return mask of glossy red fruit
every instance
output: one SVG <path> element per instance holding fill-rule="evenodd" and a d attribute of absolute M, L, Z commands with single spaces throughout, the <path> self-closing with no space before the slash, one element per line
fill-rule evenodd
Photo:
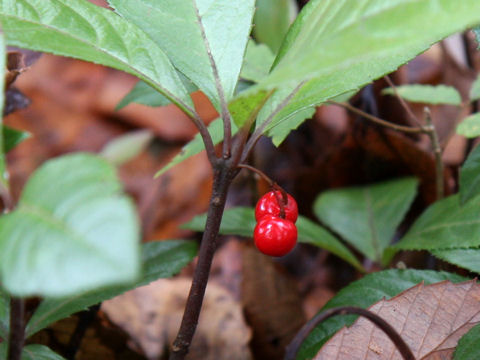
<path fill-rule="evenodd" d="M 258 250 L 263 253 L 270 256 L 284 256 L 292 250 L 296 244 L 297 240 L 297 229 L 294 223 L 288 220 L 270 215 L 265 215 L 257 224 L 254 230 L 254 241 Z"/>
<path fill-rule="evenodd" d="M 275 191 L 270 191 L 261 197 L 257 203 L 255 210 L 255 217 L 258 222 L 266 215 L 272 215 L 278 217 L 280 216 L 280 205 L 275 195 Z M 297 204 L 294 198 L 288 194 L 287 195 L 288 203 L 284 205 L 285 215 L 285 219 L 295 223 L 298 217 L 298 209 Z M 279 199 L 282 199 L 282 195 L 280 191 L 276 191 Z"/>

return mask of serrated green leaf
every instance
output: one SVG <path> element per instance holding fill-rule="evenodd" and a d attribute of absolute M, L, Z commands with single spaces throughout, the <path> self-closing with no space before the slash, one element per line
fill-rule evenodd
<path fill-rule="evenodd" d="M 22 353 L 21 360 L 65 360 L 64 358 L 47 347 L 43 345 L 39 345 L 35 344 L 36 345 L 28 345 L 24 347 Z M 8 343 L 4 342 L 0 344 L 0 359 L 7 359 Z"/>
<path fill-rule="evenodd" d="M 407 250 L 442 250 L 456 248 L 461 248 L 476 247 L 480 246 L 480 197 L 476 197 L 461 205 L 459 195 L 457 194 L 436 202 L 426 209 L 422 214 L 415 222 L 399 243 L 395 244 L 392 249 L 396 250 L 400 249 Z"/>
<path fill-rule="evenodd" d="M 480 3 L 474 0 L 463 1 L 460 8 L 456 0 L 395 0 L 391 1 L 361 0 L 353 2 L 346 0 L 312 0 L 305 6 L 290 29 L 276 59 L 272 72 L 256 86 L 252 86 L 247 92 L 252 92 L 267 88 L 293 89 L 303 81 L 307 81 L 283 110 L 277 114 L 271 126 L 277 121 L 288 121 L 290 114 L 319 104 L 334 97 L 352 90 L 357 90 L 373 80 L 389 73 L 427 49 L 434 43 L 451 34 L 480 22 Z M 426 24 L 424 18 L 433 19 Z"/>
<path fill-rule="evenodd" d="M 0 195 L 4 192 L 8 192 L 8 175 L 6 165 L 5 155 L 7 146 L 5 140 L 6 133 L 3 124 L 3 109 L 5 100 L 4 97 L 4 81 L 1 81 L 0 86 Z M 0 28 L 0 69 L 6 69 L 6 51 L 5 40 L 3 34 Z"/>
<path fill-rule="evenodd" d="M 469 95 L 470 101 L 475 101 L 480 99 L 480 75 L 477 75 L 477 77 L 473 83 L 472 84 Z"/>
<path fill-rule="evenodd" d="M 399 96 L 408 101 L 415 103 L 422 103 L 436 105 L 438 104 L 461 105 L 462 101 L 460 94 L 454 87 L 442 85 L 433 86 L 427 85 L 414 84 L 412 85 L 406 85 L 395 87 Z M 386 88 L 382 90 L 382 94 L 396 96 L 395 90 L 392 88 Z"/>
<path fill-rule="evenodd" d="M 9 330 L 10 308 L 10 298 L 8 294 L 1 288 L 0 289 L 0 336 L 3 340 L 7 340 L 8 338 Z"/>
<path fill-rule="evenodd" d="M 297 3 L 293 0 L 257 0 L 256 5 L 257 8 L 255 13 L 254 20 L 253 35 L 258 42 L 268 45 L 272 52 L 276 53 L 279 49 L 291 23 L 298 13 Z"/>
<path fill-rule="evenodd" d="M 282 143 L 292 130 L 296 129 L 306 120 L 311 118 L 315 113 L 316 109 L 313 107 L 309 108 L 303 109 L 293 114 L 288 118 L 283 121 L 275 123 L 275 126 L 269 129 L 268 134 L 272 139 L 273 144 L 278 147 Z"/>
<path fill-rule="evenodd" d="M 219 108 L 219 97 L 207 49 L 209 48 L 216 65 L 227 103 L 232 99 L 242 64 L 243 57 L 249 34 L 254 10 L 254 0 L 165 0 L 161 1 L 153 0 L 109 0 L 109 2 L 118 13 L 144 30 L 168 55 L 177 69 L 183 73 L 207 95 L 218 110 Z"/>
<path fill-rule="evenodd" d="M 240 75 L 241 78 L 247 80 L 254 82 L 258 82 L 267 76 L 268 74 L 274 59 L 274 56 L 270 49 L 264 44 L 256 44 L 253 40 L 249 40 L 246 50 L 243 64 Z"/>
<path fill-rule="evenodd" d="M 132 159 L 144 151 L 152 140 L 154 136 L 153 132 L 146 130 L 137 130 L 118 137 L 106 144 L 99 154 L 111 163 L 118 166 Z"/>
<path fill-rule="evenodd" d="M 470 199 L 480 194 L 480 147 L 476 146 L 471 152 L 465 162 L 462 166 L 460 170 L 460 200 L 463 205 L 466 202 Z"/>
<path fill-rule="evenodd" d="M 480 113 L 475 113 L 463 119 L 461 123 L 457 126 L 456 131 L 459 135 L 462 135 L 468 138 L 474 138 L 478 136 L 480 136 Z"/>
<path fill-rule="evenodd" d="M 473 272 L 480 273 L 480 249 L 476 248 L 467 248 L 463 249 L 459 248 L 460 249 L 436 250 L 431 250 L 432 254 L 442 260 L 457 266 L 464 269 L 467 269 Z"/>
<path fill-rule="evenodd" d="M 183 103 L 193 107 L 192 101 L 177 75 L 176 71 L 163 51 L 139 28 L 110 11 L 83 0 L 2 0 L 0 4 L 0 21 L 6 34 L 8 45 L 67 56 L 97 63 L 124 71 L 139 77 L 166 96 L 183 109 L 188 112 Z"/>
<path fill-rule="evenodd" d="M 477 324 L 464 335 L 461 338 L 458 342 L 457 346 L 454 353 L 453 360 L 472 360 L 480 358 L 480 324 Z"/>
<path fill-rule="evenodd" d="M 271 94 L 263 91 L 245 96 L 242 93 L 229 104 L 229 110 L 234 120 L 231 125 L 232 127 L 232 135 L 236 134 L 238 130 L 237 124 L 240 126 L 244 124 L 250 117 L 256 114 L 260 107 L 262 107 Z M 171 168 L 192 156 L 197 154 L 204 150 L 204 144 L 199 133 L 194 138 L 194 139 L 182 148 L 181 152 L 174 157 L 170 162 L 156 173 L 155 177 L 160 176 Z M 208 130 L 212 138 L 213 143 L 216 144 L 220 143 L 223 139 L 223 122 L 221 118 L 218 118 L 208 125 Z"/>
<path fill-rule="evenodd" d="M 3 128 L 3 140 L 5 153 L 9 152 L 11 150 L 19 144 L 30 137 L 32 135 L 31 134 L 25 131 L 15 129 L 4 125 Z"/>
<path fill-rule="evenodd" d="M 1 283 L 8 292 L 17 296 L 41 295 L 46 296 L 64 296 L 111 284 L 118 284 L 132 281 L 138 276 L 139 266 L 138 246 L 139 240 L 139 228 L 135 210 L 131 200 L 121 193 L 121 186 L 113 166 L 97 156 L 79 153 L 65 156 L 47 162 L 34 173 L 25 186 L 16 209 L 0 218 L 0 261 Z"/>
<path fill-rule="evenodd" d="M 413 178 L 404 178 L 366 186 L 332 190 L 321 193 L 314 203 L 314 211 L 317 217 L 326 225 L 335 231 L 363 254 L 374 261 L 381 261 L 384 249 L 390 244 L 396 229 L 408 210 L 416 194 L 417 180 Z"/>
<path fill-rule="evenodd" d="M 147 284 L 160 278 L 165 278 L 170 277 L 176 274 L 193 259 L 197 251 L 197 247 L 196 243 L 190 241 L 176 240 L 165 240 L 146 243 L 142 247 L 142 277 L 133 284 L 106 288 L 92 291 L 70 297 L 58 299 L 46 298 L 39 306 L 29 321 L 26 328 L 26 335 L 28 337 L 55 322 L 72 314 L 133 289 Z"/>
<path fill-rule="evenodd" d="M 451 273 L 420 270 L 386 270 L 367 275 L 363 278 L 352 283 L 338 292 L 320 311 L 324 311 L 328 309 L 340 306 L 354 306 L 367 308 L 383 298 L 388 299 L 417 284 L 423 282 L 427 285 L 446 280 L 454 282 L 461 282 L 469 279 Z M 343 315 L 331 318 L 323 322 L 313 330 L 304 342 L 297 356 L 297 360 L 311 359 L 315 356 L 323 344 L 334 334 L 344 326 L 351 325 L 358 316 L 352 315 Z"/>
<path fill-rule="evenodd" d="M 323 248 L 351 264 L 363 272 L 363 268 L 353 254 L 337 239 L 320 226 L 312 222 L 303 216 L 299 216 L 296 224 L 298 231 L 298 242 L 307 243 Z M 222 220 L 220 228 L 220 234 L 227 235 L 237 235 L 247 237 L 252 237 L 256 222 L 253 208 L 245 207 L 235 207 L 225 211 Z M 195 231 L 203 232 L 205 227 L 206 219 L 206 213 L 195 217 L 189 222 L 183 225 L 183 228 Z"/>

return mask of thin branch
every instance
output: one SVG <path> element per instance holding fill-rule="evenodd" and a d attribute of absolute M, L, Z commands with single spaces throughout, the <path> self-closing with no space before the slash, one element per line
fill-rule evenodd
<path fill-rule="evenodd" d="M 414 121 L 416 125 L 420 127 L 422 126 L 418 118 L 417 118 L 413 112 L 410 107 L 400 95 L 397 88 L 393 82 L 391 80 L 387 74 L 384 78 L 388 84 L 392 89 L 395 95 L 404 109 L 412 120 Z"/>
<path fill-rule="evenodd" d="M 224 131 L 223 154 L 224 158 L 229 158 L 231 153 L 232 137 L 231 123 L 232 119 L 225 96 L 224 90 L 220 80 L 218 69 L 215 61 L 213 57 L 209 42 L 206 35 L 205 29 L 203 25 L 201 17 L 198 10 L 198 7 L 194 0 L 195 6 L 194 5 L 195 11 L 203 42 L 205 46 L 212 70 L 216 88 L 219 98 L 221 109 L 221 114 L 223 121 L 224 127 Z"/>
<path fill-rule="evenodd" d="M 363 117 L 366 119 L 378 124 L 392 129 L 397 131 L 401 131 L 407 133 L 425 133 L 427 132 L 424 127 L 411 127 L 399 125 L 389 122 L 367 113 L 361 110 L 354 107 L 347 103 L 341 103 L 333 101 L 327 101 L 328 104 L 335 105 L 342 107 Z"/>
<path fill-rule="evenodd" d="M 387 335 L 394 344 L 404 360 L 415 360 L 413 353 L 395 329 L 378 315 L 365 309 L 356 307 L 337 307 L 325 311 L 318 314 L 306 323 L 287 347 L 284 359 L 287 360 L 295 360 L 298 351 L 301 345 L 312 330 L 320 323 L 331 317 L 338 315 L 355 314 L 368 318 L 371 321 Z"/>
<path fill-rule="evenodd" d="M 255 145 L 262 135 L 267 126 L 272 122 L 274 118 L 290 101 L 298 92 L 301 88 L 306 82 L 306 79 L 296 86 L 289 95 L 285 97 L 282 101 L 275 109 L 266 119 L 254 132 L 250 138 L 247 142 L 242 153 L 241 162 L 244 162 Z"/>
<path fill-rule="evenodd" d="M 443 178 L 444 169 L 442 159 L 442 151 L 437 133 L 434 125 L 432 120 L 430 111 L 427 106 L 424 110 L 427 125 L 424 127 L 431 141 L 432 148 L 435 158 L 436 180 L 436 201 L 441 200 L 444 196 L 444 176 Z"/>
<path fill-rule="evenodd" d="M 10 303 L 10 329 L 8 343 L 8 353 L 7 360 L 21 360 L 21 357 L 25 339 L 24 307 L 24 300 L 19 298 L 11 298 Z"/>

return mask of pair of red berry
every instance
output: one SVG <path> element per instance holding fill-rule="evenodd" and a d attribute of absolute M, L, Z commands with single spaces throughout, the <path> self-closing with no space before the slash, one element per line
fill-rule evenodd
<path fill-rule="evenodd" d="M 281 207 L 279 201 L 284 201 L 280 191 L 271 191 L 261 197 L 256 206 L 255 211 L 255 216 L 257 224 L 254 230 L 254 241 L 256 246 L 259 251 L 267 255 L 274 256 L 284 256 L 293 249 L 297 241 L 297 229 L 295 225 L 298 215 L 298 209 L 297 204 L 293 197 L 287 194 L 287 200 L 283 207 L 284 211 L 284 218 L 281 217 Z"/>

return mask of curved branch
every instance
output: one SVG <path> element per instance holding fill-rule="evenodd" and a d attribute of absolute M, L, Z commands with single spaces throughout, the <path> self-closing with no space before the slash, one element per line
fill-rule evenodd
<path fill-rule="evenodd" d="M 328 101 L 325 103 L 342 107 L 363 117 L 366 119 L 378 124 L 392 129 L 397 131 L 401 131 L 407 133 L 427 133 L 427 130 L 423 127 L 411 127 L 399 125 L 389 122 L 367 113 L 359 109 L 358 109 L 347 103 L 341 103 L 333 101 Z"/>
<path fill-rule="evenodd" d="M 367 318 L 383 331 L 390 339 L 394 344 L 402 356 L 404 360 L 415 360 L 413 353 L 395 329 L 378 315 L 368 310 L 357 307 L 338 307 L 327 310 L 318 314 L 306 323 L 287 347 L 284 360 L 295 360 L 296 355 L 301 345 L 312 330 L 321 322 L 329 318 L 337 315 L 356 314 Z"/>

